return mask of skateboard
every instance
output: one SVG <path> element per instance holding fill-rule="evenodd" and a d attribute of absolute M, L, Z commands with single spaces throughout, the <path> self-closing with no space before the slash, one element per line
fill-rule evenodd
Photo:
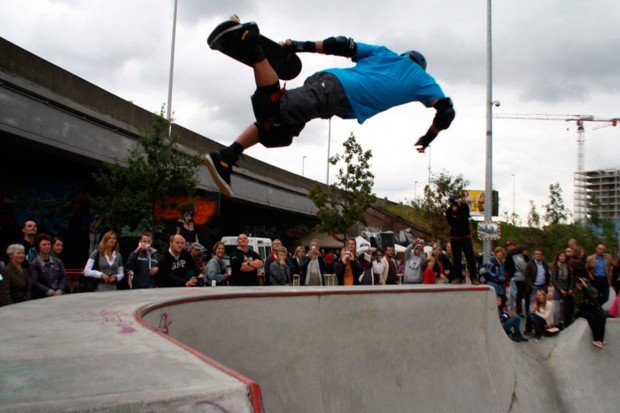
<path fill-rule="evenodd" d="M 208 37 L 207 42 L 211 49 L 219 51 L 236 60 L 251 67 L 248 56 L 241 42 L 245 34 L 238 32 L 244 29 L 237 16 L 232 16 L 231 19 L 219 24 Z M 289 80 L 293 79 L 301 72 L 302 64 L 300 59 L 295 53 L 289 52 L 281 45 L 259 33 L 259 41 L 267 59 L 279 78 L 283 80 Z"/>

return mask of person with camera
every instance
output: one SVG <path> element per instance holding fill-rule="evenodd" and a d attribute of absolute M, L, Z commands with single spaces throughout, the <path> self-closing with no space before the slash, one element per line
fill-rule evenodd
<path fill-rule="evenodd" d="M 470 212 L 468 204 L 461 198 L 452 194 L 449 198 L 449 205 L 445 212 L 446 218 L 450 227 L 450 236 L 453 255 L 453 277 L 462 280 L 464 279 L 462 272 L 462 254 L 465 254 L 466 261 L 470 279 L 473 284 L 478 284 L 478 279 L 476 267 L 476 262 L 473 250 L 472 237 L 469 224 Z"/>
<path fill-rule="evenodd" d="M 326 272 L 326 264 L 324 259 L 320 252 L 319 242 L 316 238 L 310 241 L 310 247 L 306 255 L 302 258 L 300 272 L 301 270 L 300 285 L 324 285 L 324 281 L 323 276 Z"/>
<path fill-rule="evenodd" d="M 605 312 L 599 303 L 599 291 L 589 283 L 586 277 L 576 276 L 573 295 L 573 301 L 575 308 L 575 319 L 581 317 L 586 319 L 591 329 L 593 338 L 593 345 L 599 348 L 602 348 L 608 343 L 604 342 L 606 318 Z"/>
<path fill-rule="evenodd" d="M 334 263 L 334 270 L 338 280 L 338 284 L 346 286 L 355 285 L 359 285 L 359 278 L 363 271 L 361 266 L 350 249 L 345 247 L 341 249 L 340 257 L 341 258 Z"/>
<path fill-rule="evenodd" d="M 155 276 L 158 271 L 158 258 L 157 251 L 152 246 L 152 233 L 145 231 L 141 233 L 138 245 L 136 249 L 132 251 L 127 260 L 126 265 L 128 272 L 129 284 L 132 289 L 155 288 Z"/>

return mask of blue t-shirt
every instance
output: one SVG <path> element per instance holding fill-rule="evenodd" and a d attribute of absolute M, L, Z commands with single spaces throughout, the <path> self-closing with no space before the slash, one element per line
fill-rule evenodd
<path fill-rule="evenodd" d="M 604 256 L 598 257 L 600 256 L 595 256 L 594 276 L 598 278 L 602 277 L 606 277 L 606 273 L 605 269 L 606 265 L 606 261 Z"/>
<path fill-rule="evenodd" d="M 349 118 L 356 118 L 360 124 L 369 118 L 392 107 L 411 102 L 418 101 L 428 107 L 434 100 L 444 98 L 444 94 L 434 78 L 427 73 L 407 56 L 401 56 L 383 46 L 377 46 L 357 42 L 357 53 L 352 60 L 357 64 L 350 68 L 333 68 L 324 70 L 336 76 L 342 85 L 352 108 Z"/>

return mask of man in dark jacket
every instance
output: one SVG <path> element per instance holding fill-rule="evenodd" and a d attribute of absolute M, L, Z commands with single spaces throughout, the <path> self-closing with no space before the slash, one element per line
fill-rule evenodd
<path fill-rule="evenodd" d="M 473 251 L 472 241 L 472 237 L 469 225 L 470 210 L 466 202 L 464 202 L 459 197 L 452 195 L 449 199 L 450 205 L 446 210 L 445 214 L 450 227 L 450 235 L 453 254 L 453 266 L 454 278 L 459 278 L 463 279 L 462 270 L 462 253 L 464 253 L 471 282 L 474 284 L 478 284 L 478 276 L 476 268 L 476 262 Z"/>
<path fill-rule="evenodd" d="M 170 239 L 170 246 L 167 252 L 163 254 L 158 265 L 159 269 L 156 275 L 156 283 L 158 287 L 171 287 L 196 286 L 197 282 L 197 277 L 199 270 L 196 266 L 190 254 L 185 248 L 185 240 L 183 236 L 179 235 L 173 235 Z"/>
<path fill-rule="evenodd" d="M 504 264 L 506 276 L 507 280 L 511 280 L 514 275 L 515 271 L 515 265 L 513 260 L 513 256 L 518 253 L 516 248 L 516 244 L 512 241 L 507 241 L 506 246 L 507 251 L 505 260 Z"/>

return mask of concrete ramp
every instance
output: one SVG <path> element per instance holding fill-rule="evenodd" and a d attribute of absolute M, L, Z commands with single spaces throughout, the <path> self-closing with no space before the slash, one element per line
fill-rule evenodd
<path fill-rule="evenodd" d="M 589 326 L 581 319 L 556 337 L 516 344 L 508 339 L 497 320 L 494 291 L 486 287 L 456 286 L 391 287 L 255 288 L 194 288 L 83 294 L 41 300 L 0 308 L 0 412 L 134 411 L 143 412 L 405 412 L 417 411 L 448 412 L 615 411 L 620 403 L 618 357 L 620 353 L 620 323 L 611 319 L 607 324 L 608 346 L 603 350 L 592 347 Z"/>
<path fill-rule="evenodd" d="M 412 411 L 456 411 L 465 406 L 473 410 L 509 411 L 515 384 L 514 347 L 505 335 L 497 319 L 494 294 L 487 288 L 419 288 L 413 289 L 340 289 L 291 292 L 273 290 L 215 300 L 191 300 L 158 305 L 146 310 L 145 320 L 155 327 L 163 315 L 169 322 L 168 335 L 260 383 L 265 409 L 270 412 L 307 412 Z"/>

